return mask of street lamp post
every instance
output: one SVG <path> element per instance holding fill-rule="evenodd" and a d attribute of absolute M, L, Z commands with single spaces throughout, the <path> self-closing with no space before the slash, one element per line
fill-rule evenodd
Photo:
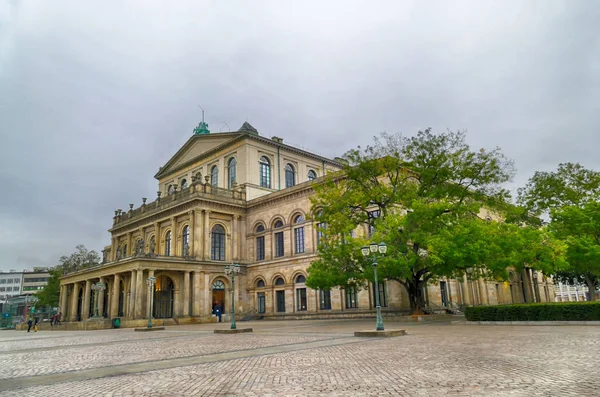
<path fill-rule="evenodd" d="M 382 242 L 381 244 L 372 243 L 368 246 L 361 247 L 361 251 L 364 257 L 368 257 L 370 253 L 372 256 L 371 258 L 374 271 L 374 275 L 375 297 L 377 317 L 376 324 L 376 331 L 383 331 L 384 329 L 383 319 L 382 319 L 380 302 L 379 295 L 379 290 L 377 272 L 377 259 L 376 255 L 378 252 L 382 255 L 385 255 L 387 248 L 386 244 Z"/>
<path fill-rule="evenodd" d="M 148 328 L 152 328 L 152 324 L 153 302 L 153 298 L 154 286 L 156 281 L 156 277 L 152 276 L 147 279 L 147 284 L 149 288 L 149 295 L 150 297 L 149 302 L 150 302 L 149 306 L 148 319 Z"/>
<path fill-rule="evenodd" d="M 231 293 L 231 323 L 230 330 L 236 330 L 235 313 L 235 275 L 240 273 L 240 264 L 233 264 L 225 267 L 225 272 L 227 276 L 231 277 L 232 288 Z"/>
<path fill-rule="evenodd" d="M 99 283 L 92 284 L 91 288 L 94 292 L 94 318 L 98 318 L 100 317 L 98 312 L 99 308 L 99 301 L 98 303 L 99 295 L 100 291 L 104 291 L 106 289 L 106 285 L 104 283 L 98 282 Z"/>

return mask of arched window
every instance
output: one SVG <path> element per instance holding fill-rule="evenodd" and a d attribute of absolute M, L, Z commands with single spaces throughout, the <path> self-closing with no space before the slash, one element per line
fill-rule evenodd
<path fill-rule="evenodd" d="M 294 227 L 294 246 L 296 254 L 305 253 L 305 249 L 304 226 Z M 303 224 L 305 219 L 303 215 L 299 214 L 294 219 L 294 224 Z"/>
<path fill-rule="evenodd" d="M 213 226 L 211 234 L 212 234 L 211 257 L 212 260 L 225 261 L 225 230 L 222 226 L 217 224 Z"/>
<path fill-rule="evenodd" d="M 170 256 L 171 254 L 171 239 L 172 241 L 171 231 L 168 231 L 165 236 L 165 254 L 166 256 Z"/>
<path fill-rule="evenodd" d="M 233 188 L 233 183 L 237 182 L 236 181 L 236 159 L 233 157 L 229 160 L 228 165 L 228 188 L 231 189 Z"/>
<path fill-rule="evenodd" d="M 285 183 L 286 189 L 295 185 L 295 170 L 293 166 L 289 162 L 285 167 Z"/>
<path fill-rule="evenodd" d="M 185 256 L 189 255 L 189 252 L 186 252 L 186 250 L 189 251 L 189 238 L 190 232 L 189 227 L 190 226 L 186 225 L 183 230 L 182 237 L 182 254 Z"/>
<path fill-rule="evenodd" d="M 296 290 L 296 311 L 307 311 L 307 290 L 305 286 L 301 285 Z M 304 284 L 306 280 L 304 276 L 300 274 L 296 278 L 295 283 L 298 284 Z"/>
<path fill-rule="evenodd" d="M 263 187 L 270 188 L 271 186 L 270 166 L 270 162 L 268 158 L 266 156 L 262 156 L 260 159 L 259 166 L 259 172 L 260 186 Z"/>
<path fill-rule="evenodd" d="M 127 248 L 128 248 L 127 244 L 124 244 L 123 249 L 123 257 L 126 257 L 127 255 Z"/>
<path fill-rule="evenodd" d="M 285 283 L 283 279 L 283 278 L 280 277 L 276 279 L 275 284 L 276 286 L 280 286 L 285 285 Z"/>
<path fill-rule="evenodd" d="M 222 280 L 216 280 L 212 285 L 212 290 L 225 290 L 225 286 Z"/>
<path fill-rule="evenodd" d="M 284 236 L 283 231 L 279 231 L 274 234 L 275 246 L 275 257 L 280 257 L 284 256 Z M 275 230 L 283 227 L 283 223 L 281 220 L 277 220 L 274 225 Z"/>
<path fill-rule="evenodd" d="M 257 282 L 256 287 L 259 288 L 263 288 L 265 287 L 265 283 L 264 280 L 260 279 Z"/>
<path fill-rule="evenodd" d="M 309 170 L 308 173 L 308 180 L 311 181 L 317 178 L 317 175 L 315 171 L 313 170 Z"/>
<path fill-rule="evenodd" d="M 264 235 L 262 236 L 258 236 L 256 239 L 256 261 L 260 261 L 265 259 L 265 237 Z M 264 232 L 265 228 L 262 224 L 261 224 L 256 227 L 256 233 L 260 233 Z"/>
<path fill-rule="evenodd" d="M 214 187 L 218 187 L 218 168 L 216 165 L 212 167 L 211 172 L 211 185 Z"/>
<path fill-rule="evenodd" d="M 186 179 L 182 179 L 180 185 L 181 183 L 181 190 L 185 189 L 186 187 L 187 189 L 187 181 Z"/>
<path fill-rule="evenodd" d="M 174 193 L 175 189 L 176 188 L 172 185 L 169 185 L 167 191 L 169 195 Z"/>

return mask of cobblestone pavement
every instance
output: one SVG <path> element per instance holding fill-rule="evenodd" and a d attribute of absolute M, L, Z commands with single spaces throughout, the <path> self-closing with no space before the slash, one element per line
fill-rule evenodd
<path fill-rule="evenodd" d="M 596 369 L 600 352 L 600 326 L 489 326 L 386 322 L 386 328 L 405 328 L 409 335 L 393 338 L 354 338 L 351 332 L 372 327 L 372 321 L 349 320 L 345 321 L 300 321 L 243 323 L 256 329 L 253 334 L 217 335 L 211 333 L 215 325 L 180 326 L 153 333 L 134 333 L 131 329 L 79 332 L 58 331 L 34 334 L 15 331 L 0 331 L 0 391 L 2 396 L 56 395 L 82 396 L 97 395 L 120 396 L 427 396 L 600 396 L 600 372 Z M 29 350 L 28 340 L 35 343 L 37 350 Z"/>

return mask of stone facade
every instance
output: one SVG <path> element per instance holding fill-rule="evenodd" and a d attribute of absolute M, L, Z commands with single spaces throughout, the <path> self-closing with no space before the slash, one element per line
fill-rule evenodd
<path fill-rule="evenodd" d="M 141 325 L 148 316 L 151 302 L 147 278 L 157 277 L 152 299 L 153 316 L 161 321 L 190 322 L 214 322 L 216 313 L 230 313 L 232 284 L 223 271 L 228 264 L 240 263 L 242 271 L 235 281 L 236 314 L 276 318 L 349 317 L 373 315 L 374 295 L 370 290 L 352 291 L 316 291 L 306 287 L 307 267 L 317 256 L 317 226 L 309 217 L 312 180 L 342 168 L 338 162 L 284 144 L 280 138 L 266 139 L 250 129 L 235 132 L 195 135 L 154 175 L 158 181 L 157 198 L 150 203 L 144 198 L 139 208 L 130 203 L 128 211 L 116 210 L 111 230 L 111 244 L 104 249 L 102 266 L 68 274 L 61 279 L 60 310 L 67 321 L 82 321 L 91 317 L 122 318 L 124 326 Z M 548 281 L 530 272 L 514 276 L 510 283 L 497 283 L 480 280 L 440 280 L 427 288 L 426 294 L 431 305 L 439 308 L 467 304 L 494 304 L 527 301 L 554 301 L 553 291 Z M 380 294 L 384 315 L 392 315 L 407 312 L 409 307 L 406 291 L 398 283 L 383 281 Z M 93 291 L 92 286 L 98 283 L 105 284 L 105 291 Z"/>

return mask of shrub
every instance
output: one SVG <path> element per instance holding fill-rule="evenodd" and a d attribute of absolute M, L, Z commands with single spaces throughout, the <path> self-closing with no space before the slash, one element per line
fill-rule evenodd
<path fill-rule="evenodd" d="M 493 306 L 467 307 L 465 311 L 465 316 L 468 321 L 600 321 L 600 302 L 565 302 L 563 303 L 544 303 L 522 304 L 503 305 Z"/>

